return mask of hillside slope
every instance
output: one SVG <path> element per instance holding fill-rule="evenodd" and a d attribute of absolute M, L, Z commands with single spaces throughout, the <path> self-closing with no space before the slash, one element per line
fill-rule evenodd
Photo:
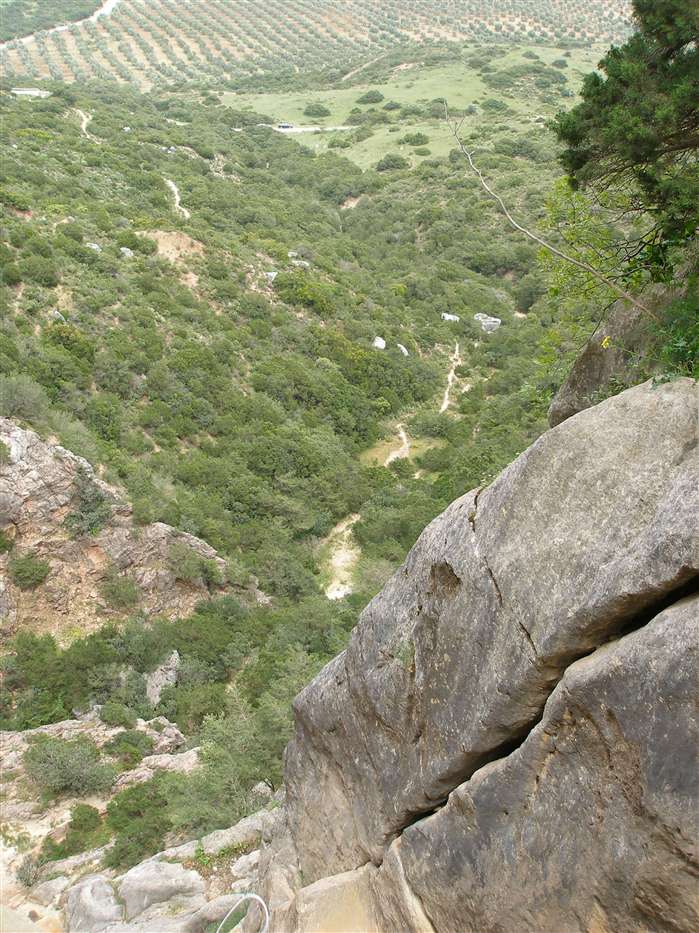
<path fill-rule="evenodd" d="M 162 523 L 135 527 L 132 509 L 116 491 L 97 479 L 89 463 L 58 446 L 42 441 L 34 432 L 23 430 L 8 419 L 0 418 L 0 441 L 8 452 L 0 466 L 0 525 L 4 531 L 5 551 L 0 557 L 1 592 L 0 605 L 5 636 L 18 631 L 50 632 L 69 639 L 72 632 L 83 635 L 109 619 L 116 620 L 134 612 L 171 618 L 189 614 L 201 599 L 230 591 L 225 563 L 207 543 Z"/>

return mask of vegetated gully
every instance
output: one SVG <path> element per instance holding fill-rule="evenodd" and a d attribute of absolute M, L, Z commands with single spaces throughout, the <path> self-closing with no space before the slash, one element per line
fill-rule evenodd
<path fill-rule="evenodd" d="M 345 518 L 336 525 L 324 541 L 329 550 L 327 564 L 330 574 L 329 581 L 325 589 L 327 599 L 336 600 L 343 598 L 352 592 L 352 577 L 360 556 L 360 551 L 353 539 L 352 528 L 360 518 L 360 514 L 354 514 Z M 386 468 L 396 460 L 409 458 L 411 449 L 410 439 L 403 423 L 398 423 L 397 430 L 399 443 L 388 451 L 383 463 Z M 458 340 L 450 360 L 451 364 L 447 377 L 447 382 L 439 411 L 441 415 L 447 411 L 451 402 L 451 395 L 456 378 L 456 370 L 462 362 Z"/>

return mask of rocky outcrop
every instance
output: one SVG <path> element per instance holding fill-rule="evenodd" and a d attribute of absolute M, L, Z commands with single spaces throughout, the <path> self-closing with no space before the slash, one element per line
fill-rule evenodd
<path fill-rule="evenodd" d="M 577 415 L 543 436 L 485 489 L 472 491 L 454 503 L 424 531 L 402 568 L 365 610 L 348 646 L 295 701 L 296 732 L 285 761 L 287 803 L 271 844 L 260 857 L 261 890 L 273 911 L 272 930 L 315 930 L 314 905 L 318 905 L 328 929 L 599 931 L 650 929 L 694 930 L 699 918 L 693 887 L 699 867 L 691 847 L 699 842 L 695 702 L 699 674 L 696 589 L 699 572 L 699 387 L 689 379 L 639 386 Z"/>
<path fill-rule="evenodd" d="M 203 893 L 205 886 L 203 880 L 197 872 L 185 869 L 180 865 L 167 862 L 149 861 L 136 866 L 128 871 L 119 885 L 119 897 L 124 905 L 126 919 L 129 920 L 141 914 L 154 904 L 170 901 L 174 898 L 190 898 Z"/>
<path fill-rule="evenodd" d="M 24 915 L 40 917 L 41 928 L 68 931 L 92 930 L 107 933 L 204 933 L 214 924 L 218 925 L 240 899 L 242 893 L 252 891 L 256 887 L 262 839 L 270 840 L 280 811 L 277 807 L 281 795 L 276 794 L 266 808 L 243 819 L 239 823 L 179 846 L 169 848 L 145 860 L 122 874 L 104 866 L 103 859 L 111 844 L 59 861 L 48 861 L 40 870 L 38 882 L 30 890 L 14 885 L 3 874 L 3 901 Z M 64 812 L 67 819 L 70 801 Z M 4 924 L 8 917 L 0 917 Z"/>
<path fill-rule="evenodd" d="M 554 396 L 548 412 L 549 424 L 554 427 L 573 415 L 592 406 L 603 397 L 639 381 L 655 371 L 652 349 L 657 339 L 657 329 L 650 314 L 620 298 L 613 304 L 605 320 L 597 327 L 573 365 L 567 377 Z M 642 295 L 644 304 L 654 315 L 683 293 L 679 289 L 671 290 L 665 285 L 652 285 Z"/>
<path fill-rule="evenodd" d="M 104 585 L 109 576 L 128 579 L 135 587 L 135 601 L 127 610 L 172 617 L 187 615 L 210 592 L 203 575 L 182 579 L 172 549 L 176 546 L 178 554 L 190 552 L 195 560 L 207 563 L 224 582 L 226 564 L 207 543 L 161 522 L 140 526 L 134 524 L 131 507 L 121 498 L 118 491 L 100 481 L 87 461 L 7 419 L 0 418 L 0 439 L 10 452 L 8 460 L 0 462 L 0 529 L 13 543 L 12 552 L 0 554 L 0 609 L 5 635 L 25 623 L 36 629 L 65 635 L 68 629 L 82 633 L 101 624 L 107 618 L 124 614 L 105 596 Z M 50 564 L 48 576 L 36 589 L 24 590 L 15 585 L 7 569 L 13 555 L 30 554 Z M 80 484 L 102 499 L 104 516 L 92 533 L 71 529 L 65 520 L 80 509 Z M 253 587 L 249 592 L 251 600 L 261 596 Z M 229 587 L 214 585 L 216 592 L 223 592 Z"/>
<path fill-rule="evenodd" d="M 156 706 L 160 701 L 162 691 L 165 687 L 175 685 L 177 680 L 180 663 L 180 655 L 175 649 L 166 660 L 153 671 L 146 676 L 146 695 L 149 703 Z"/>

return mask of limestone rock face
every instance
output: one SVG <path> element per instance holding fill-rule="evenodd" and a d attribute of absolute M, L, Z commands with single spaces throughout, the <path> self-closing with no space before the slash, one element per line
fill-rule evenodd
<path fill-rule="evenodd" d="M 160 701 L 162 691 L 165 687 L 174 685 L 177 681 L 178 671 L 180 664 L 180 657 L 178 652 L 174 650 L 167 659 L 146 677 L 146 693 L 148 701 L 155 707 Z"/>
<path fill-rule="evenodd" d="M 549 423 L 553 427 L 575 414 L 594 405 L 600 394 L 605 394 L 613 383 L 627 385 L 640 381 L 641 358 L 648 374 L 648 362 L 655 337 L 648 314 L 623 299 L 614 303 L 606 319 L 595 331 L 574 363 L 566 379 L 557 392 L 549 409 Z M 652 285 L 642 295 L 644 304 L 653 311 L 662 309 L 682 293 L 662 285 Z"/>
<path fill-rule="evenodd" d="M 544 435 L 483 491 L 474 491 L 457 500 L 423 532 L 404 565 L 365 610 L 345 652 L 328 665 L 295 701 L 296 735 L 287 752 L 285 777 L 289 826 L 299 854 L 299 867 L 306 882 L 357 867 L 370 859 L 378 864 L 390 839 L 417 816 L 442 804 L 451 790 L 529 731 L 566 666 L 624 629 L 671 594 L 681 589 L 699 570 L 699 470 L 698 466 L 699 388 L 689 379 L 653 387 L 646 383 L 581 414 Z"/>
<path fill-rule="evenodd" d="M 697 712 L 699 583 L 699 386 L 687 379 L 660 385 L 643 384 L 574 416 L 540 438 L 486 489 L 472 491 L 455 502 L 424 531 L 402 567 L 363 613 L 346 649 L 295 700 L 296 730 L 285 761 L 286 802 L 270 843 L 260 852 L 260 888 L 272 912 L 272 931 L 315 930 L 313 917 L 336 884 L 346 905 L 345 929 L 396 929 L 435 933 L 519 930 L 546 933 L 664 929 L 690 933 L 699 921 L 696 890 L 699 813 Z"/>
<path fill-rule="evenodd" d="M 642 628 L 570 666 L 546 705 L 544 717 L 517 751 L 484 767 L 452 793 L 445 808 L 403 831 L 392 865 L 388 859 L 374 877 L 375 907 L 381 914 L 380 929 L 394 928 L 396 916 L 386 892 L 396 889 L 399 862 L 407 885 L 437 931 L 465 931 L 692 930 L 699 928 L 699 890 L 697 879 L 699 732 L 697 689 L 699 682 L 699 596 L 678 602 Z M 405 910 L 403 930 L 424 929 Z"/>
<path fill-rule="evenodd" d="M 69 933 L 84 931 L 88 933 L 98 933 L 122 917 L 122 908 L 117 899 L 112 886 L 103 876 L 95 875 L 86 878 L 69 890 L 66 905 L 66 917 Z"/>
<path fill-rule="evenodd" d="M 184 898 L 202 894 L 205 888 L 204 882 L 196 871 L 188 870 L 177 864 L 151 860 L 136 866 L 128 871 L 123 878 L 119 887 L 119 896 L 125 907 L 126 919 L 129 920 L 141 914 L 151 905 L 172 900 L 174 898 Z"/>
<path fill-rule="evenodd" d="M 59 633 L 68 626 L 81 632 L 96 627 L 114 613 L 101 592 L 107 573 L 128 576 L 138 588 L 140 610 L 172 617 L 188 614 L 208 592 L 203 580 L 179 581 L 169 555 L 174 544 L 188 548 L 199 558 L 213 562 L 223 576 L 226 564 L 207 543 L 160 522 L 140 527 L 134 525 L 130 506 L 120 499 L 119 493 L 99 480 L 87 461 L 4 418 L 0 418 L 0 439 L 9 449 L 9 462 L 0 463 L 0 529 L 14 541 L 13 554 L 30 553 L 50 563 L 50 571 L 44 583 L 29 592 L 15 587 L 8 573 L 9 554 L 0 555 L 0 617 L 14 627 L 27 623 L 38 629 Z M 98 534 L 72 535 L 64 522 L 78 508 L 77 476 L 84 476 L 107 500 L 110 516 Z"/>

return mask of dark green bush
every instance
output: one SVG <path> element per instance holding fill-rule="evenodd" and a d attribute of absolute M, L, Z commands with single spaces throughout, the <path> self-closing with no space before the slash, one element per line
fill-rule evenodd
<path fill-rule="evenodd" d="M 409 163 L 405 158 L 397 154 L 387 154 L 376 164 L 376 171 L 380 172 L 391 171 L 408 167 Z"/>
<path fill-rule="evenodd" d="M 65 524 L 75 536 L 96 535 L 104 526 L 111 516 L 111 507 L 106 497 L 92 477 L 88 474 L 84 468 L 80 467 L 76 473 L 74 483 L 74 496 L 76 500 L 76 508 L 65 518 Z"/>
<path fill-rule="evenodd" d="M 132 729 L 136 724 L 137 715 L 130 708 L 116 701 L 108 700 L 102 707 L 100 713 L 101 720 L 106 724 L 112 726 L 121 726 L 127 729 Z"/>
<path fill-rule="evenodd" d="M 41 849 L 41 856 L 43 860 L 50 861 L 64 859 L 105 844 L 109 838 L 109 831 L 97 809 L 86 804 L 76 804 L 71 810 L 71 819 L 64 837 L 62 841 L 56 843 L 50 836 L 46 837 Z"/>
<path fill-rule="evenodd" d="M 384 100 L 384 95 L 376 89 L 373 89 L 366 92 L 356 100 L 358 104 L 374 104 L 379 103 Z"/>
<path fill-rule="evenodd" d="M 127 769 L 134 768 L 142 758 L 151 753 L 153 746 L 153 740 L 145 732 L 134 729 L 129 729 L 121 732 L 102 748 L 104 752 L 118 758 L 122 766 Z"/>
<path fill-rule="evenodd" d="M 49 563 L 30 554 L 16 556 L 10 560 L 9 571 L 13 582 L 23 590 L 30 590 L 34 589 L 44 582 L 50 571 Z"/>
<path fill-rule="evenodd" d="M 163 839 L 172 826 L 168 814 L 168 799 L 161 790 L 160 780 L 156 779 L 124 789 L 108 804 L 106 821 L 109 828 L 115 835 L 114 845 L 105 856 L 105 863 L 108 867 L 119 868 L 129 867 L 139 862 L 163 848 Z"/>
<path fill-rule="evenodd" d="M 330 115 L 331 111 L 323 104 L 316 102 L 308 103 L 303 111 L 306 116 L 313 118 L 322 118 Z"/>
<path fill-rule="evenodd" d="M 101 587 L 102 594 L 111 608 L 122 611 L 135 608 L 139 602 L 140 591 L 135 581 L 127 576 L 119 575 L 116 570 L 112 569 L 107 573 Z"/>

